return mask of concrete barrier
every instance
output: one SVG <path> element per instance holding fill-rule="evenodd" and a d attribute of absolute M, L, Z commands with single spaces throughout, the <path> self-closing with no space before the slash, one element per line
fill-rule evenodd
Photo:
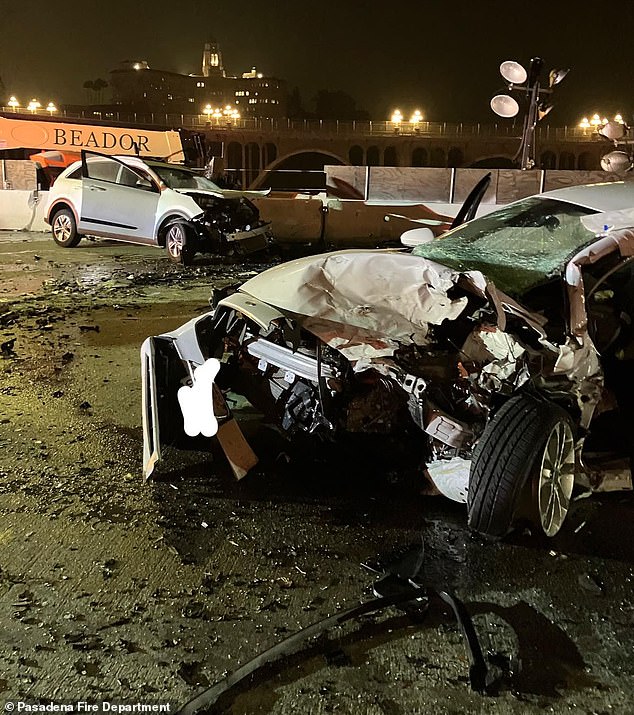
<path fill-rule="evenodd" d="M 20 190 L 0 190 L 0 230 L 37 231 L 47 231 L 51 228 L 44 222 L 44 209 L 47 203 L 48 192 Z"/>
<path fill-rule="evenodd" d="M 296 198 L 261 197 L 252 201 L 259 208 L 261 219 L 271 222 L 273 235 L 289 242 L 310 242 L 320 239 L 322 232 L 322 225 L 325 217 L 323 209 L 324 205 L 319 198 L 312 197 L 307 199 Z"/>

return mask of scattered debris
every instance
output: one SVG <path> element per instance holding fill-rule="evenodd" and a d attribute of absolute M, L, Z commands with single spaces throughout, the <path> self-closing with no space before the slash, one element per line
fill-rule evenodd
<path fill-rule="evenodd" d="M 395 606 L 402 608 L 418 617 L 417 623 L 421 622 L 433 599 L 437 600 L 450 608 L 461 629 L 470 661 L 469 680 L 472 690 L 484 694 L 494 691 L 500 671 L 494 664 L 488 662 L 483 653 L 469 613 L 460 600 L 448 591 L 424 586 L 420 583 L 424 554 L 422 545 L 417 551 L 412 562 L 408 558 L 395 566 L 373 586 L 377 597 L 315 623 L 289 636 L 282 641 L 245 664 L 226 677 L 191 700 L 177 711 L 178 715 L 194 715 L 201 711 L 209 711 L 225 696 L 230 697 L 232 690 L 259 669 L 294 655 L 304 646 L 308 640 L 324 633 L 335 626 L 372 614 L 376 614 Z M 326 652 L 327 659 L 336 664 L 346 664 L 345 655 L 342 659 L 337 647 Z M 197 672 L 201 664 L 194 664 Z"/>
<path fill-rule="evenodd" d="M 14 346 L 16 341 L 16 337 L 6 341 L 0 344 L 0 352 L 3 356 L 8 357 L 12 357 L 16 355 L 14 350 Z"/>
<path fill-rule="evenodd" d="M 594 595 L 604 595 L 604 588 L 602 583 L 596 575 L 586 572 L 579 575 L 578 578 L 579 585 L 585 590 Z"/>

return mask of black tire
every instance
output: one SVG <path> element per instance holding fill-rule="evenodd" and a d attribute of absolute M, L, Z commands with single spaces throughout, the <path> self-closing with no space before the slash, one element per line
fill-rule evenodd
<path fill-rule="evenodd" d="M 168 257 L 172 262 L 187 265 L 191 264 L 194 253 L 187 226 L 181 222 L 177 222 L 169 225 L 165 232 L 165 246 Z"/>
<path fill-rule="evenodd" d="M 519 516 L 536 523 L 547 536 L 552 536 L 559 530 L 568 510 L 574 477 L 574 452 L 573 423 L 568 413 L 550 401 L 527 395 L 521 395 L 510 399 L 500 408 L 485 430 L 474 451 L 471 468 L 468 495 L 468 522 L 471 529 L 487 537 L 501 538 L 511 530 Z M 560 437 L 564 459 L 558 467 L 547 469 L 553 452 L 559 453 L 558 444 L 553 451 L 554 442 Z"/>
<path fill-rule="evenodd" d="M 81 235 L 77 233 L 77 228 L 74 216 L 71 210 L 67 209 L 62 209 L 55 212 L 51 222 L 51 227 L 53 238 L 56 244 L 62 247 L 69 248 L 77 246 L 81 240 Z"/>

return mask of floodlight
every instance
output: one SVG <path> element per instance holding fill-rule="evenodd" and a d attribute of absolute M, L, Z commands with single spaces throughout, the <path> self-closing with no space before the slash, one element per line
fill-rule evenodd
<path fill-rule="evenodd" d="M 559 69 L 555 69 L 550 71 L 549 76 L 549 87 L 552 87 L 558 84 L 563 80 L 570 70 L 561 68 Z"/>
<path fill-rule="evenodd" d="M 521 84 L 527 80 L 527 73 L 522 65 L 515 61 L 509 60 L 501 63 L 500 68 L 500 72 L 503 78 L 512 84 Z"/>
<path fill-rule="evenodd" d="M 626 152 L 617 150 L 609 153 L 603 156 L 600 163 L 603 170 L 613 172 L 621 173 L 630 170 L 632 167 L 632 159 Z"/>
<path fill-rule="evenodd" d="M 554 105 L 549 102 L 541 102 L 538 106 L 537 111 L 538 109 L 538 121 L 540 121 L 552 110 Z"/>
<path fill-rule="evenodd" d="M 622 123 L 614 120 L 606 123 L 598 130 L 598 134 L 612 141 L 617 141 L 625 136 L 627 132 L 627 127 Z"/>
<path fill-rule="evenodd" d="M 508 95 L 499 94 L 493 97 L 490 103 L 491 109 L 499 116 L 506 118 L 510 118 L 516 116 L 519 111 L 519 104 L 515 99 Z"/>

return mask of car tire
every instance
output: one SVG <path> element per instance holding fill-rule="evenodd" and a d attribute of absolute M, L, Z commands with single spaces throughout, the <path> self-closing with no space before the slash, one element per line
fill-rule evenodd
<path fill-rule="evenodd" d="M 193 254 L 191 244 L 188 240 L 188 231 L 186 225 L 180 221 L 172 224 L 166 229 L 165 236 L 165 246 L 168 257 L 171 261 L 184 265 L 188 265 L 192 262 Z"/>
<path fill-rule="evenodd" d="M 53 217 L 51 223 L 51 228 L 54 241 L 59 246 L 68 248 L 77 246 L 81 240 L 81 236 L 77 231 L 76 221 L 71 210 L 67 209 L 61 209 L 56 212 Z"/>
<path fill-rule="evenodd" d="M 474 451 L 471 468 L 467 502 L 469 527 L 482 535 L 493 538 L 501 538 L 511 530 L 520 515 L 536 524 L 546 536 L 554 536 L 560 529 L 566 517 L 574 484 L 575 444 L 572 418 L 562 408 L 544 399 L 528 395 L 522 395 L 510 399 L 500 408 L 485 430 Z"/>

